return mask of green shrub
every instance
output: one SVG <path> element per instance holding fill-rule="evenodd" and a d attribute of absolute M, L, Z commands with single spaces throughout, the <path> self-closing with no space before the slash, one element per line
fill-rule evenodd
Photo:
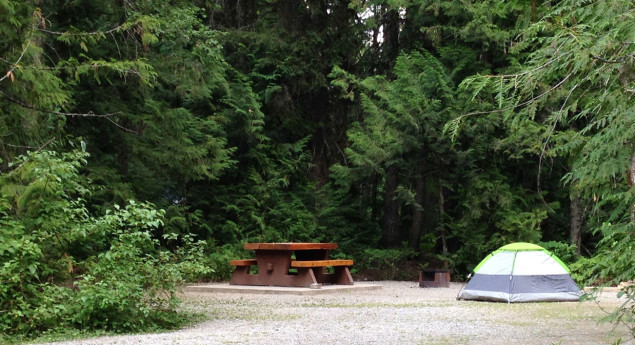
<path fill-rule="evenodd" d="M 0 324 L 0 340 L 15 339 L 71 329 L 123 332 L 175 327 L 186 321 L 186 316 L 177 313 L 176 288 L 186 280 L 210 274 L 212 269 L 201 260 L 205 244 L 186 236 L 182 241 L 183 245 L 172 252 L 160 248 L 159 241 L 153 235 L 163 224 L 164 212 L 147 203 L 130 202 L 124 207 L 117 206 L 101 215 L 91 215 L 81 197 L 90 191 L 82 185 L 78 170 L 87 154 L 74 150 L 70 153 L 38 152 L 20 158 L 16 169 L 0 176 Z"/>
<path fill-rule="evenodd" d="M 392 249 L 366 249 L 359 255 L 355 255 L 355 271 L 370 271 L 375 278 L 385 280 L 402 279 L 400 272 L 404 263 L 415 258 L 417 254 L 413 249 L 405 247 L 404 248 Z"/>
<path fill-rule="evenodd" d="M 122 234 L 113 244 L 110 250 L 97 256 L 96 260 L 87 267 L 87 272 L 74 285 L 72 323 L 81 328 L 102 329 L 121 331 L 135 331 L 157 327 L 169 327 L 179 323 L 179 319 L 174 317 L 174 310 L 178 301 L 175 296 L 175 287 L 182 282 L 181 274 L 175 264 L 170 262 L 170 253 L 161 252 L 157 255 L 147 254 L 145 248 L 151 248 L 154 242 L 148 232 L 135 232 L 128 234 Z"/>
<path fill-rule="evenodd" d="M 219 247 L 214 247 L 213 250 L 208 250 L 209 254 L 206 255 L 206 262 L 215 270 L 211 276 L 211 280 L 227 280 L 231 277 L 234 267 L 229 264 L 230 260 L 235 259 L 248 258 L 253 257 L 253 252 L 248 252 L 243 249 L 243 243 L 239 243 L 235 244 L 229 244 Z"/>
<path fill-rule="evenodd" d="M 183 279 L 187 282 L 207 281 L 214 278 L 216 270 L 214 265 L 209 258 L 208 251 L 215 249 L 213 248 L 209 248 L 208 242 L 200 240 L 196 241 L 193 235 L 183 235 L 183 244 L 175 250 L 176 259 L 179 264 L 179 270 Z"/>
<path fill-rule="evenodd" d="M 570 268 L 572 277 L 579 285 L 583 286 L 594 285 L 602 281 L 598 280 L 598 275 L 596 271 L 599 267 L 606 265 L 599 257 L 580 257 L 577 261 L 573 263 L 568 266 Z"/>
<path fill-rule="evenodd" d="M 578 260 L 578 257 L 576 253 L 576 248 L 573 244 L 555 241 L 549 241 L 547 242 L 540 242 L 537 244 L 551 252 L 564 262 L 568 266 L 572 264 Z"/>

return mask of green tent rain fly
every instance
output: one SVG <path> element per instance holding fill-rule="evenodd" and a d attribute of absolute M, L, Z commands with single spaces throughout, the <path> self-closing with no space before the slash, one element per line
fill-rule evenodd
<path fill-rule="evenodd" d="M 474 270 L 474 274 L 465 287 L 459 294 L 458 299 L 494 301 L 513 303 L 518 302 L 565 301 L 578 301 L 582 293 L 577 285 L 570 276 L 570 271 L 562 261 L 549 251 L 537 245 L 521 242 L 510 244 L 497 249 L 480 262 Z"/>

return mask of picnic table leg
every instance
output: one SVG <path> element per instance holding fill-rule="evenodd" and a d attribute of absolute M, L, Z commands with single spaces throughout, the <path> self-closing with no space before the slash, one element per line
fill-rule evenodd
<path fill-rule="evenodd" d="M 347 266 L 334 266 L 334 273 L 326 273 L 325 268 L 321 268 L 320 270 L 316 270 L 315 275 L 317 279 L 318 283 L 325 284 L 349 285 L 353 285 L 353 279 L 349 269 Z"/>
<path fill-rule="evenodd" d="M 297 275 L 293 279 L 293 286 L 302 287 L 309 287 L 313 284 L 317 284 L 318 282 L 312 268 L 299 268 Z"/>
<path fill-rule="evenodd" d="M 334 268 L 335 270 L 334 276 L 336 280 L 336 284 L 347 285 L 353 285 L 353 279 L 349 269 L 347 266 L 338 266 Z"/>
<path fill-rule="evenodd" d="M 329 250 L 319 249 L 321 250 L 312 250 L 296 251 L 295 256 L 296 260 L 304 261 L 321 260 L 327 260 L 329 256 Z M 298 269 L 298 274 L 309 274 L 310 272 L 312 282 L 309 282 L 309 284 L 316 283 L 331 283 L 329 280 L 324 278 L 326 275 L 326 267 L 312 267 L 314 268 L 302 269 Z M 308 280 L 302 282 L 307 284 Z M 309 286 L 308 284 L 303 286 Z"/>
<path fill-rule="evenodd" d="M 253 275 L 249 275 L 250 266 L 236 266 L 235 270 L 234 271 L 230 280 L 230 285 L 249 285 L 253 283 Z"/>
<path fill-rule="evenodd" d="M 258 262 L 258 271 L 259 285 L 274 286 L 290 286 L 288 280 L 288 272 L 291 260 L 291 253 L 287 251 L 262 251 L 256 250 L 256 258 Z"/>

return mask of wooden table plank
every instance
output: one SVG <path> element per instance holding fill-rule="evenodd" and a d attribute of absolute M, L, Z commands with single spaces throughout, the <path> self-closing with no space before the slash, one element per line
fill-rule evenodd
<path fill-rule="evenodd" d="M 335 249 L 338 247 L 337 243 L 302 243 L 296 242 L 294 243 L 247 243 L 244 245 L 244 249 L 249 250 L 286 250 L 290 251 L 299 250 L 326 250 Z"/>
<path fill-rule="evenodd" d="M 239 259 L 237 260 L 230 260 L 230 265 L 235 266 L 246 266 L 255 265 L 257 264 L 257 260 L 255 259 Z"/>
<path fill-rule="evenodd" d="M 323 260 L 301 261 L 291 261 L 291 267 L 322 267 L 345 266 L 353 266 L 353 260 L 341 259 L 337 259 L 333 260 Z"/>
<path fill-rule="evenodd" d="M 289 286 L 300 286 L 309 287 L 315 284 L 354 284 L 348 266 L 353 265 L 353 260 L 328 260 L 329 250 L 338 248 L 337 243 L 313 243 L 291 242 L 289 243 L 246 243 L 243 247 L 247 250 L 254 250 L 256 259 L 231 260 L 230 262 L 236 267 L 229 283 L 236 285 Z M 249 268 L 255 261 L 258 267 L 258 273 L 252 273 Z M 332 272 L 327 272 L 326 267 L 333 267 Z M 295 270 L 289 271 L 290 266 Z"/>

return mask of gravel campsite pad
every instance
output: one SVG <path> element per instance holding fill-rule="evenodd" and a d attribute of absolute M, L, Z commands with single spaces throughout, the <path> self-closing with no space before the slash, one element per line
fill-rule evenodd
<path fill-rule="evenodd" d="M 604 292 L 599 299 L 600 306 L 594 302 L 542 303 L 515 304 L 461 301 L 455 299 L 462 285 L 454 282 L 450 288 L 420 288 L 417 282 L 373 282 L 383 287 L 376 290 L 351 291 L 314 295 L 186 292 L 183 298 L 183 308 L 206 314 L 211 320 L 189 328 L 167 333 L 103 337 L 56 344 L 314 344 L 597 344 L 612 343 L 622 336 L 623 344 L 634 344 L 625 328 L 614 329 L 611 324 L 598 324 L 597 320 L 606 314 L 601 309 L 612 310 L 620 304 L 615 293 Z"/>

